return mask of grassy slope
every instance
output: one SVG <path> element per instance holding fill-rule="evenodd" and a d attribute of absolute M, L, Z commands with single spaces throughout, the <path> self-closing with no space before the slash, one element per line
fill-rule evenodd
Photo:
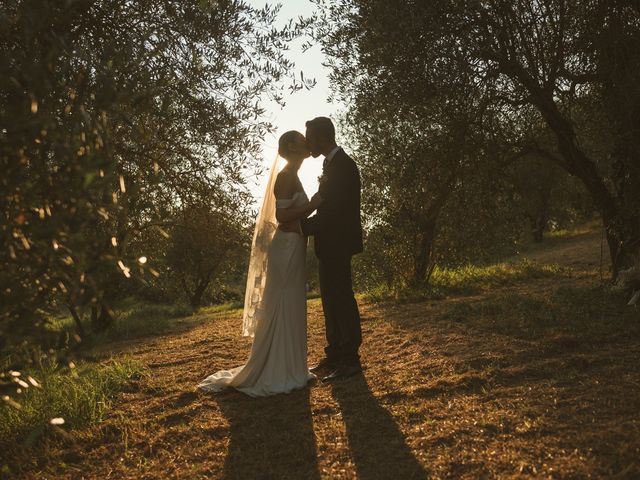
<path fill-rule="evenodd" d="M 293 394 L 253 400 L 235 391 L 212 396 L 195 391 L 195 385 L 204 375 L 244 363 L 251 342 L 239 336 L 240 312 L 203 312 L 203 322 L 185 322 L 175 333 L 122 343 L 115 348 L 147 366 L 151 373 L 118 397 L 107 419 L 96 427 L 77 431 L 46 447 L 47 457 L 25 471 L 26 478 L 56 477 L 67 478 L 230 478 L 476 478 L 485 476 L 582 478 L 599 477 L 639 478 L 640 474 L 640 324 L 638 312 L 624 307 L 624 298 L 614 296 L 599 288 L 600 235 L 587 234 L 572 238 L 555 238 L 551 246 L 531 250 L 525 255 L 540 262 L 562 264 L 555 275 L 514 275 L 504 281 L 481 280 L 465 293 L 410 303 L 362 303 L 365 375 L 329 385 L 319 384 Z M 309 353 L 311 364 L 320 359 L 324 342 L 321 307 L 317 300 L 309 302 Z"/>

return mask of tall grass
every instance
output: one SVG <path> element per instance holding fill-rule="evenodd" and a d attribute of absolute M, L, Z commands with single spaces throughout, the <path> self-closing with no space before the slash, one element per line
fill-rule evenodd
<path fill-rule="evenodd" d="M 81 363 L 70 371 L 66 367 L 62 368 L 54 361 L 48 361 L 32 371 L 22 373 L 23 378 L 29 375 L 36 378 L 41 388 L 31 386 L 17 398 L 20 408 L 12 407 L 8 405 L 0 407 L 0 448 L 3 452 L 12 451 L 19 447 L 31 447 L 43 436 L 59 427 L 50 424 L 51 418 L 64 418 L 64 429 L 83 427 L 101 421 L 109 407 L 115 394 L 128 388 L 132 380 L 140 377 L 144 371 L 142 365 L 129 359 L 109 360 L 103 364 L 89 363 Z"/>

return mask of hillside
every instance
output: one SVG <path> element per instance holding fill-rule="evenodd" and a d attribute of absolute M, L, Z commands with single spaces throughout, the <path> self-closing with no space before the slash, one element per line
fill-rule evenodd
<path fill-rule="evenodd" d="M 32 478 L 312 478 L 425 478 L 536 477 L 569 478 L 601 477 L 638 478 L 640 471 L 640 315 L 600 287 L 600 233 L 586 233 L 553 241 L 519 256 L 541 263 L 559 265 L 554 274 L 521 276 L 485 282 L 472 291 L 409 303 L 362 303 L 364 375 L 330 384 L 316 383 L 306 390 L 270 398 L 252 399 L 233 391 L 216 395 L 195 391 L 197 381 L 216 370 L 242 364 L 251 344 L 240 336 L 240 312 L 214 313 L 178 321 L 172 333 L 119 343 L 113 353 L 144 362 L 149 372 L 117 398 L 105 423 L 49 442 L 46 463 L 32 465 L 26 474 Z M 320 303 L 316 300 L 309 302 L 309 358 L 312 365 L 321 357 L 324 341 Z"/>

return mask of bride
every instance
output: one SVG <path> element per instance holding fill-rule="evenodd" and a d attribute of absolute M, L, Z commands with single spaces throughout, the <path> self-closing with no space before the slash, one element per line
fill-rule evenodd
<path fill-rule="evenodd" d="M 305 269 L 306 239 L 300 231 L 299 220 L 307 217 L 323 202 L 318 193 L 309 201 L 298 177 L 298 171 L 304 159 L 310 155 L 305 138 L 300 132 L 290 131 L 280 136 L 278 152 L 287 162 L 286 166 L 278 173 L 279 157 L 274 161 L 261 210 L 256 222 L 249 267 L 243 319 L 243 335 L 254 337 L 250 355 L 245 365 L 228 370 L 219 371 L 206 378 L 197 386 L 205 391 L 216 392 L 228 387 L 232 387 L 251 396 L 264 396 L 288 392 L 305 386 L 314 376 L 307 368 L 306 281 Z"/>

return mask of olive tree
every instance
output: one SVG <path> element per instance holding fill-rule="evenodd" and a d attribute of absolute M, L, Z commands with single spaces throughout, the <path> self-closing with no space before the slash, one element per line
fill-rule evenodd
<path fill-rule="evenodd" d="M 78 340 L 85 335 L 81 313 L 91 306 L 95 328 L 108 328 L 114 299 L 136 275 L 142 278 L 153 270 L 154 259 L 133 246 L 148 229 L 161 228 L 167 213 L 195 201 L 207 201 L 212 205 L 245 204 L 248 197 L 242 174 L 257 167 L 262 136 L 272 127 L 264 120 L 261 100 L 267 96 L 279 100 L 287 82 L 293 89 L 302 87 L 297 81 L 285 82 L 293 65 L 285 56 L 287 42 L 297 34 L 296 27 L 274 28 L 275 8 L 254 9 L 243 1 L 95 1 L 9 0 L 0 7 L 0 200 L 0 347 L 3 351 L 16 350 L 24 338 L 51 345 L 42 327 L 50 312 L 66 307 L 76 321 Z"/>
<path fill-rule="evenodd" d="M 493 2 L 469 1 L 451 2 L 443 0 L 419 3 L 350 0 L 337 3 L 320 1 L 321 18 L 316 27 L 317 36 L 332 59 L 333 79 L 339 90 L 352 82 L 362 97 L 370 93 L 361 86 L 369 77 L 395 85 L 397 90 L 386 92 L 390 103 L 411 93 L 415 104 L 424 104 L 423 99 L 405 85 L 416 78 L 421 79 L 422 90 L 439 94 L 446 105 L 461 97 L 456 85 L 463 80 L 484 92 L 483 101 L 468 104 L 478 115 L 487 110 L 500 114 L 502 124 L 528 125 L 532 115 L 552 133 L 554 142 L 552 149 L 530 142 L 529 131 L 514 129 L 505 146 L 522 148 L 548 159 L 581 182 L 593 201 L 605 227 L 613 266 L 613 277 L 637 256 L 640 245 L 640 177 L 638 167 L 639 144 L 640 86 L 640 18 L 637 3 L 621 0 L 612 2 L 600 0 L 499 1 Z M 602 119 L 594 132 L 593 117 Z"/>

